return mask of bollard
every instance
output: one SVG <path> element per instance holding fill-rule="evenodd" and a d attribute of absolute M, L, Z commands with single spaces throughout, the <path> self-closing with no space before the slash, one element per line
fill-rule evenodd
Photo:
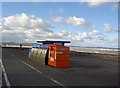
<path fill-rule="evenodd" d="M 30 56 L 31 48 L 28 48 L 28 57 L 30 60 Z"/>
<path fill-rule="evenodd" d="M 20 49 L 22 49 L 22 44 L 20 44 Z"/>

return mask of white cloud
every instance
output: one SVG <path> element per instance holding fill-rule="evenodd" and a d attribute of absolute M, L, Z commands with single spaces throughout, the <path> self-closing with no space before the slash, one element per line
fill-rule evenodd
<path fill-rule="evenodd" d="M 96 29 L 96 25 L 94 25 L 91 23 L 85 20 L 85 19 L 81 17 L 71 16 L 73 17 L 69 17 L 65 19 L 66 18 L 61 17 L 57 17 L 52 20 L 57 23 L 68 24 L 73 26 L 77 26 L 82 27 L 85 29 L 89 29 L 93 30 Z"/>
<path fill-rule="evenodd" d="M 65 23 L 65 21 L 63 17 L 57 17 L 53 19 L 54 22 L 59 23 Z"/>
<path fill-rule="evenodd" d="M 65 30 L 55 33 L 53 33 L 48 37 L 51 39 L 55 39 L 56 40 L 57 39 L 62 40 L 60 39 L 64 40 L 77 41 L 84 42 L 85 39 L 90 39 L 90 38 L 89 34 L 85 32 L 81 33 L 71 33 L 67 31 L 63 31 Z"/>
<path fill-rule="evenodd" d="M 63 30 L 63 31 L 56 33 L 60 36 L 68 36 L 70 33 L 66 31 Z"/>
<path fill-rule="evenodd" d="M 63 31 L 56 33 L 55 37 L 56 36 L 61 36 L 62 40 L 63 39 L 69 40 L 68 39 L 71 41 L 75 41 L 84 42 L 85 39 L 91 39 L 90 35 L 89 34 L 85 32 L 81 33 L 71 33 L 66 31 Z"/>
<path fill-rule="evenodd" d="M 90 7 L 101 6 L 99 5 L 107 4 L 109 2 L 118 2 L 120 0 L 81 0 L 82 4 L 84 2 L 88 4 Z M 116 5 L 115 4 L 111 4 L 113 5 L 111 6 L 116 8 Z"/>
<path fill-rule="evenodd" d="M 78 18 L 74 16 L 73 17 L 69 17 L 67 20 L 67 24 L 70 24 L 76 26 L 82 26 L 86 24 L 86 22 L 84 18 Z"/>
<path fill-rule="evenodd" d="M 94 6 L 98 6 L 104 3 L 106 3 L 102 1 L 110 1 L 108 0 L 99 0 L 101 1 L 97 0 L 88 0 L 88 2 L 87 2 L 89 6 L 93 7 Z"/>
<path fill-rule="evenodd" d="M 68 37 L 70 33 L 70 32 L 62 30 L 63 31 L 60 31 L 56 33 L 53 33 L 48 37 L 54 39 L 56 40 L 57 39 L 69 40 Z"/>
<path fill-rule="evenodd" d="M 104 24 L 104 32 L 111 32 L 112 29 L 110 25 L 108 24 Z"/>
<path fill-rule="evenodd" d="M 112 4 L 112 8 L 113 10 L 118 8 L 118 2 L 113 2 Z"/>
<path fill-rule="evenodd" d="M 38 18 L 34 16 L 25 14 L 26 13 L 21 13 L 23 14 L 19 14 L 12 16 L 4 17 L 2 20 L 2 28 L 1 32 L 2 32 L 3 41 L 15 41 L 15 40 L 17 41 L 26 42 L 27 39 L 27 41 L 29 40 L 31 42 L 36 41 L 36 39 L 42 39 L 44 36 L 44 38 L 51 33 L 53 32 L 49 29 L 54 27 L 50 24 L 50 23 L 46 21 L 41 18 Z M 19 40 L 16 39 L 18 38 Z"/>
<path fill-rule="evenodd" d="M 64 14 L 65 11 L 64 8 L 61 8 L 57 11 L 61 14 Z"/>
<path fill-rule="evenodd" d="M 98 30 L 94 30 L 88 34 L 92 35 L 97 36 L 99 35 L 102 35 L 102 33 L 97 31 Z"/>
<path fill-rule="evenodd" d="M 48 31 L 50 30 L 48 29 L 52 27 L 50 23 L 46 21 L 45 22 L 42 18 L 38 18 L 36 17 L 31 15 L 31 16 L 28 15 L 24 13 L 20 14 L 19 14 L 12 16 L 10 16 L 3 18 L 2 23 L 3 29 L 6 30 L 18 30 L 15 28 L 23 28 L 25 29 L 23 30 L 28 29 L 26 30 L 36 28 L 42 28 L 47 30 L 45 31 L 49 30 Z"/>
<path fill-rule="evenodd" d="M 104 32 L 108 32 L 106 33 L 113 32 L 119 32 L 119 30 L 117 29 L 113 29 L 110 24 L 106 24 L 105 22 L 104 27 Z"/>

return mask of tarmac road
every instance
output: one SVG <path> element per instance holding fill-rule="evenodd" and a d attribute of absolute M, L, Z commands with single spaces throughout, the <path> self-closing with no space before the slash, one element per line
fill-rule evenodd
<path fill-rule="evenodd" d="M 58 86 L 62 87 L 75 86 L 117 86 L 118 84 L 118 62 L 116 61 L 101 59 L 90 58 L 86 58 L 79 56 L 72 56 L 72 53 L 70 56 L 70 68 L 58 69 L 51 66 L 45 65 L 41 65 L 28 59 L 28 50 L 26 49 L 22 50 L 18 49 L 3 48 L 2 51 L 2 62 L 8 79 L 10 86 Z M 4 74 L 2 74 L 2 86 L 7 86 L 7 85 Z"/>

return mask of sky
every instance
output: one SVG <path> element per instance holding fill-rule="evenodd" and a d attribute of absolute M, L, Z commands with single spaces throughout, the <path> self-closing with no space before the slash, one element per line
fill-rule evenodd
<path fill-rule="evenodd" d="M 118 47 L 118 32 L 119 34 L 118 27 L 118 3 L 116 2 L 2 2 L 2 17 L 0 21 L 0 26 L 2 34 L 2 42 L 11 42 L 28 43 L 32 43 L 37 41 L 38 40 L 66 40 L 71 41 L 71 45 L 75 46 L 92 47 L 107 47 L 114 48 Z"/>

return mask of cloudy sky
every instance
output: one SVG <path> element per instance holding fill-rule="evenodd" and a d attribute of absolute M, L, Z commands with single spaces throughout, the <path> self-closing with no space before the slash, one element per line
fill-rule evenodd
<path fill-rule="evenodd" d="M 21 43 L 26 42 L 36 42 L 36 40 L 47 40 L 45 39 L 52 40 L 68 40 L 72 42 L 71 45 L 78 46 L 84 46 L 97 47 L 95 46 L 102 47 L 118 47 L 118 3 L 116 2 L 2 2 L 2 18 L 0 21 L 0 26 L 2 26 L 0 31 L 2 32 L 2 41 L 5 42 L 17 42 Z"/>

